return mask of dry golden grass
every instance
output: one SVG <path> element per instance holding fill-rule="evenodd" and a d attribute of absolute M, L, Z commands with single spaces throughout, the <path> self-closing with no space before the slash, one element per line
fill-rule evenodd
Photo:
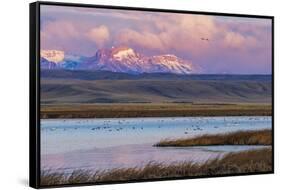
<path fill-rule="evenodd" d="M 205 104 L 181 103 L 127 103 L 122 104 L 81 104 L 59 105 L 41 105 L 40 117 L 44 119 L 53 118 L 111 118 L 134 117 L 175 117 L 198 116 L 241 116 L 245 115 L 250 116 L 270 116 L 272 113 L 272 106 L 269 104 L 219 104 L 215 103 Z"/>
<path fill-rule="evenodd" d="M 93 173 L 89 171 L 81 170 L 74 171 L 73 173 L 68 175 L 61 173 L 54 173 L 49 171 L 43 171 L 41 175 L 41 186 L 47 186 L 69 184 L 89 183 L 108 182 L 117 182 L 133 180 L 161 179 L 165 178 L 178 177 L 207 176 L 217 175 L 238 174 L 260 172 L 272 172 L 272 148 L 267 148 L 259 150 L 255 150 L 226 154 L 223 158 L 210 160 L 202 164 L 195 164 L 191 162 L 184 162 L 176 164 L 167 165 L 152 162 L 141 168 L 116 169 L 104 171 L 100 171 Z"/>
<path fill-rule="evenodd" d="M 271 145 L 272 143 L 272 134 L 271 130 L 267 129 L 266 130 L 252 131 L 239 131 L 230 133 L 220 134 L 208 134 L 195 137 L 186 139 L 175 139 L 173 140 L 165 139 L 155 144 L 154 146 L 165 147 L 174 146 L 178 147 L 191 146 L 202 146 L 223 145 Z"/>

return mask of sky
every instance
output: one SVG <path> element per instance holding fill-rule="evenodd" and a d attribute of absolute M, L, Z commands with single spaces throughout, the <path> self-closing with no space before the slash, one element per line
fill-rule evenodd
<path fill-rule="evenodd" d="M 269 19 L 238 17 L 186 14 L 136 11 L 74 7 L 47 5 L 41 5 L 40 29 L 41 49 L 50 50 L 61 50 L 69 54 L 88 56 L 93 56 L 99 48 L 109 48 L 119 46 L 128 46 L 143 54 L 150 56 L 152 55 L 173 54 L 181 58 L 189 61 L 200 70 L 201 73 L 220 74 L 271 74 L 271 64 L 272 60 L 271 55 L 272 48 L 271 33 L 271 20 Z"/>

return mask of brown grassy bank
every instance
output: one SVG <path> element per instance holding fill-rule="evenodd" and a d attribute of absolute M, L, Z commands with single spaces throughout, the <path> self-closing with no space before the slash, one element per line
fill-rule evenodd
<path fill-rule="evenodd" d="M 264 130 L 252 131 L 239 131 L 230 133 L 220 134 L 208 134 L 186 139 L 175 139 L 173 140 L 165 139 L 155 144 L 154 146 L 164 147 L 177 146 L 175 147 L 194 146 L 202 146 L 223 145 L 271 145 L 272 143 L 272 131 L 268 129 Z"/>
<path fill-rule="evenodd" d="M 267 104 L 203 104 L 181 103 L 164 103 L 160 104 L 148 103 L 135 103 L 129 104 L 82 104 L 60 105 L 41 105 L 40 117 L 45 119 L 52 118 L 107 118 L 142 117 L 174 117 L 197 116 L 270 116 L 272 113 L 272 106 Z"/>
<path fill-rule="evenodd" d="M 219 159 L 210 160 L 202 164 L 195 164 L 190 162 L 186 162 L 170 165 L 164 165 L 160 163 L 150 163 L 141 168 L 115 169 L 107 171 L 99 171 L 95 173 L 88 171 L 78 170 L 69 175 L 66 175 L 62 173 L 52 173 L 44 170 L 41 175 L 41 186 L 55 185 L 68 184 L 91 183 L 119 181 L 138 180 L 154 179 L 178 177 L 207 176 L 233 174 L 238 174 L 260 172 L 268 172 L 272 171 L 272 151 L 270 147 L 266 149 L 247 151 L 236 153 L 231 153 L 224 156 L 223 158 Z"/>

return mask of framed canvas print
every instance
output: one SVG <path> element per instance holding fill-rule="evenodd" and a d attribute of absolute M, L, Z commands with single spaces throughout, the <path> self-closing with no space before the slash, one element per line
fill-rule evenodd
<path fill-rule="evenodd" d="M 273 84 L 273 44 L 274 20 L 273 16 L 248 15 L 221 13 L 108 6 L 47 2 L 36 2 L 30 4 L 30 186 L 35 188 L 136 182 L 164 180 L 274 173 L 274 165 Z"/>

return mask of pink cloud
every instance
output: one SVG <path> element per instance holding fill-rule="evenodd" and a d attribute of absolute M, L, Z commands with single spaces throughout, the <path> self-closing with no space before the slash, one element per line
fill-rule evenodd
<path fill-rule="evenodd" d="M 139 32 L 131 29 L 125 29 L 121 31 L 119 35 L 117 35 L 116 41 L 121 44 L 131 44 L 142 48 L 146 48 L 159 50 L 165 49 L 165 47 L 163 43 L 162 44 L 162 39 L 156 34 L 146 31 Z"/>
<path fill-rule="evenodd" d="M 61 38 L 78 37 L 79 35 L 79 33 L 77 29 L 72 22 L 68 21 L 57 21 L 53 22 L 49 22 L 45 25 L 43 31 L 42 29 L 43 36 L 47 37 Z"/>
<path fill-rule="evenodd" d="M 92 56 L 96 50 L 92 47 L 103 47 L 107 41 L 108 42 L 110 38 L 110 34 L 107 26 L 103 25 L 95 26 L 97 25 L 89 25 L 89 23 L 81 21 L 81 22 L 66 20 L 57 20 L 53 21 L 49 21 L 45 23 L 41 28 L 40 34 L 41 36 L 41 49 L 54 49 L 72 52 L 76 54 L 83 53 L 83 54 L 87 53 Z M 84 50 L 87 49 L 87 52 Z"/>
<path fill-rule="evenodd" d="M 71 8 L 58 10 L 52 6 L 52 10 L 48 9 L 43 12 L 45 21 L 41 31 L 41 42 L 42 48 L 57 49 L 90 56 L 94 54 L 98 48 L 107 48 L 112 46 L 121 45 L 131 46 L 142 53 L 153 55 L 160 53 L 171 53 L 188 60 L 192 60 L 193 63 L 213 72 L 220 71 L 247 72 L 246 67 L 252 65 L 248 72 L 261 72 L 270 70 L 271 56 L 271 20 L 264 19 L 229 17 L 201 15 L 148 12 L 117 10 L 111 10 L 95 9 L 87 9 L 83 8 L 75 9 Z M 255 69 L 255 65 L 260 65 L 259 69 Z M 200 39 L 208 37 L 209 41 Z"/>
<path fill-rule="evenodd" d="M 243 52 L 246 51 L 252 51 L 258 48 L 264 47 L 263 41 L 258 38 L 264 38 L 265 34 L 259 27 L 262 27 L 255 23 L 247 27 L 248 23 L 240 23 L 237 21 L 232 24 L 222 22 L 217 20 L 215 16 L 197 15 L 175 14 L 166 13 L 161 15 L 157 14 L 155 16 L 147 17 L 143 17 L 143 24 L 139 24 L 137 28 L 127 28 L 120 31 L 118 36 L 114 40 L 114 42 L 133 44 L 141 48 L 148 48 L 152 50 L 156 50 L 165 52 L 173 50 L 182 53 L 187 53 L 193 56 L 202 56 L 203 53 L 206 56 L 216 53 L 226 51 L 233 51 L 233 49 Z M 202 41 L 201 38 L 208 38 L 210 41 Z M 151 22 L 151 25 L 146 24 Z M 227 21 L 227 18 L 223 18 Z"/>
<path fill-rule="evenodd" d="M 219 28 L 211 17 L 206 16 L 192 15 L 179 15 L 167 14 L 163 16 L 157 16 L 147 19 L 147 22 L 152 22 L 156 28 L 156 30 L 148 27 L 147 26 L 143 27 L 139 26 L 138 30 L 129 28 L 121 30 L 119 34 L 115 40 L 121 43 L 125 43 L 132 44 L 136 45 L 142 48 L 150 48 L 154 50 L 164 51 L 168 51 L 172 49 L 176 51 L 183 52 L 187 52 L 195 54 L 198 54 L 208 50 L 210 47 L 208 43 L 202 42 L 201 38 L 212 38 L 219 32 Z"/>
<path fill-rule="evenodd" d="M 86 36 L 92 41 L 96 43 L 98 47 L 102 47 L 106 44 L 105 43 L 109 41 L 110 35 L 108 28 L 104 25 L 100 25 L 100 26 L 93 28 L 91 28 L 89 32 L 87 32 Z"/>
<path fill-rule="evenodd" d="M 80 32 L 73 22 L 67 21 L 58 20 L 58 21 L 47 22 L 46 24 L 42 26 L 42 28 L 40 32 L 41 38 L 41 48 L 46 49 L 53 49 L 64 50 L 73 43 L 70 42 L 80 38 Z"/>
<path fill-rule="evenodd" d="M 255 48 L 257 46 L 257 42 L 258 43 L 256 38 L 251 36 L 245 36 L 241 34 L 234 32 L 227 32 L 224 37 L 224 41 L 223 42 L 225 47 L 228 48 L 240 49 L 244 50 L 246 49 Z"/>

